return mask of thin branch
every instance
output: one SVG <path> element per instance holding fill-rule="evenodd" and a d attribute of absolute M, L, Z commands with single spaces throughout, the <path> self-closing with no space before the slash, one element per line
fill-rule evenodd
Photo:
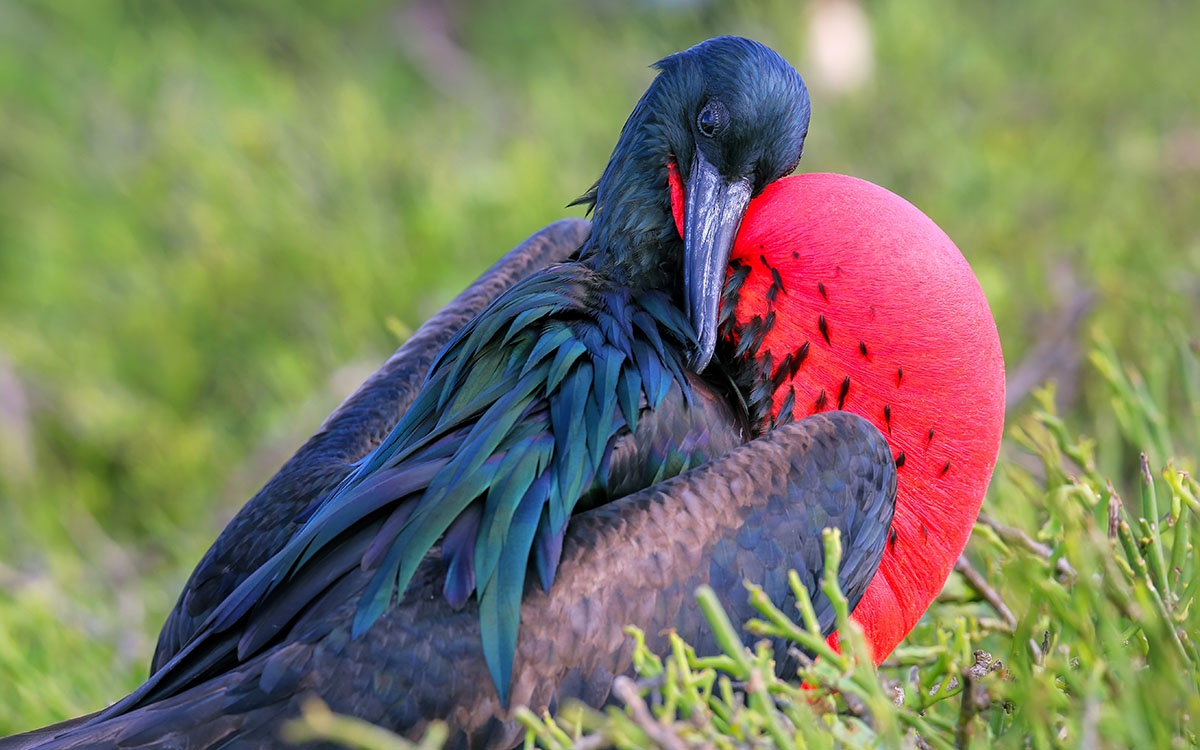
<path fill-rule="evenodd" d="M 977 522 L 991 529 L 1006 543 L 1019 546 L 1048 561 L 1053 558 L 1053 552 L 1049 547 L 1034 540 L 1027 533 L 1020 529 L 1002 524 L 982 512 L 978 517 Z M 1056 562 L 1056 573 L 1070 579 L 1074 579 L 1078 574 L 1066 559 L 1059 557 Z"/>
<path fill-rule="evenodd" d="M 967 584 L 995 609 L 1009 632 L 1015 631 L 1017 624 L 1017 619 L 1000 595 L 994 588 L 990 586 L 984 577 L 965 556 L 960 556 L 956 562 L 955 569 L 964 579 Z"/>
<path fill-rule="evenodd" d="M 1069 264 L 1062 263 L 1049 270 L 1049 277 L 1054 286 L 1055 308 L 1042 314 L 1028 329 L 1039 331 L 1039 335 L 1022 361 L 1009 371 L 1006 381 L 1006 413 L 1011 414 L 1029 395 L 1033 389 L 1051 379 L 1060 383 L 1058 405 L 1069 404 L 1078 388 L 1078 374 L 1083 357 L 1080 345 L 1082 328 L 1096 301 L 1095 289 L 1080 280 L 1078 272 Z"/>
<path fill-rule="evenodd" d="M 573 739 L 572 750 L 598 750 L 612 745 L 611 740 L 602 733 L 589 734 Z"/>
<path fill-rule="evenodd" d="M 680 737 L 654 718 L 647 705 L 641 697 L 634 680 L 622 675 L 615 679 L 613 685 L 613 692 L 630 710 L 632 719 L 646 734 L 654 743 L 667 750 L 686 750 L 686 746 Z"/>
<path fill-rule="evenodd" d="M 962 671 L 963 689 L 961 694 L 960 709 L 955 735 L 955 748 L 969 748 L 972 744 L 975 720 L 980 713 L 990 707 L 991 702 L 986 688 L 981 682 L 985 676 L 1001 667 L 1000 661 L 996 660 L 986 651 L 976 650 L 974 653 L 975 661 L 972 666 L 966 668 Z"/>

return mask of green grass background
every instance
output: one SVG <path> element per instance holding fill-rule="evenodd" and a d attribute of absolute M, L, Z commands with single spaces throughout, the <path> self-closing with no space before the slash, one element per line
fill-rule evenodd
<path fill-rule="evenodd" d="M 403 2 L 4 1 L 0 3 L 0 735 L 96 709 L 133 688 L 145 674 L 156 633 L 188 573 L 226 521 L 340 400 L 412 330 L 502 253 L 538 227 L 577 210 L 563 207 L 593 182 L 657 58 L 720 32 L 750 35 L 776 48 L 806 74 L 810 6 L 795 2 L 455 1 L 443 17 Z M 864 3 L 873 36 L 874 74 L 869 84 L 844 95 L 813 86 L 814 114 L 802 171 L 839 171 L 875 181 L 912 200 L 953 236 L 979 275 L 995 312 L 1010 371 L 1047 346 L 1070 428 L 1092 437 L 1100 474 L 1134 495 L 1138 450 L 1193 470 L 1200 427 L 1200 369 L 1196 365 L 1200 291 L 1200 2 L 895 0 Z M 1033 531 L 1048 518 L 1044 504 L 1007 477 L 1030 463 L 1029 452 L 1008 444 L 986 510 Z M 1098 342 L 1116 351 L 1153 415 L 1132 420 L 1085 354 Z M 1083 293 L 1095 302 L 1082 326 L 1058 336 L 1062 314 Z M 446 46 L 428 30 L 445 20 Z"/>

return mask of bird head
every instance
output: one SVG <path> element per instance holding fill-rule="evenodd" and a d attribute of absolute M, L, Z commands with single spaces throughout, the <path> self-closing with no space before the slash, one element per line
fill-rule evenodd
<path fill-rule="evenodd" d="M 677 290 L 698 342 L 689 364 L 698 372 L 708 365 L 716 347 L 719 304 L 733 241 L 751 198 L 772 182 L 792 171 L 800 159 L 809 121 L 810 102 L 802 77 L 778 54 L 758 42 L 729 36 L 711 39 L 655 63 L 660 72 L 630 116 L 600 181 L 580 202 L 593 204 L 594 232 L 584 255 L 611 269 L 624 283 Z M 683 214 L 682 245 L 672 214 Z"/>

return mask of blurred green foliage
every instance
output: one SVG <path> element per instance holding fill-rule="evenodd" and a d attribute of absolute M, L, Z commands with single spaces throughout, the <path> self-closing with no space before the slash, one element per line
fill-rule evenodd
<path fill-rule="evenodd" d="M 1193 323 L 1200 319 L 1200 46 L 1200 3 L 1066 0 L 1060 3 L 910 0 L 865 3 L 875 53 L 872 81 L 847 93 L 822 88 L 809 70 L 811 7 L 790 2 L 550 2 L 223 2 L 9 0 L 0 4 L 0 519 L 0 734 L 92 710 L 130 690 L 143 678 L 157 630 L 188 572 L 228 518 L 398 341 L 519 239 L 555 218 L 597 178 L 624 118 L 652 76 L 648 63 L 716 33 L 739 33 L 763 40 L 792 60 L 813 85 L 814 117 L 802 170 L 845 172 L 881 183 L 927 211 L 963 249 L 988 291 L 1012 372 L 1056 375 L 1066 420 L 1094 440 L 1094 462 L 1124 496 L 1136 496 L 1140 449 L 1159 467 L 1173 456 L 1193 470 L 1200 431 L 1200 380 Z M 1047 521 L 1046 498 L 1007 478 L 1029 463 L 1027 452 L 1010 445 L 987 506 L 1011 524 L 1034 530 Z M 1096 302 L 1083 330 L 1055 339 L 1059 313 L 1088 291 Z M 1152 431 L 1141 423 L 1125 403 L 1156 405 Z M 1097 365 L 1072 366 L 1098 341 Z"/>

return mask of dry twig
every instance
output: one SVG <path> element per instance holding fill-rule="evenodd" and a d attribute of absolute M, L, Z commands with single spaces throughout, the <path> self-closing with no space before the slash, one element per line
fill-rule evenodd
<path fill-rule="evenodd" d="M 989 516 L 981 513 L 978 518 L 977 522 L 991 529 L 1006 543 L 1018 546 L 1048 561 L 1053 558 L 1053 552 L 1049 547 L 1034 540 L 1023 530 L 1002 524 Z M 1056 573 L 1069 579 L 1074 579 L 1077 573 L 1067 560 L 1061 557 L 1056 560 Z"/>
<path fill-rule="evenodd" d="M 1017 624 L 1017 619 L 1013 613 L 996 590 L 988 584 L 985 578 L 972 564 L 965 556 L 960 556 L 956 562 L 955 569 L 963 578 L 967 584 L 992 606 L 1003 621 L 1008 631 L 1015 631 Z"/>
<path fill-rule="evenodd" d="M 646 734 L 649 738 L 659 746 L 668 750 L 687 750 L 684 742 L 672 731 L 654 718 L 647 705 L 641 697 L 634 681 L 626 676 L 618 676 L 613 682 L 613 692 L 630 710 L 632 719 Z"/>

